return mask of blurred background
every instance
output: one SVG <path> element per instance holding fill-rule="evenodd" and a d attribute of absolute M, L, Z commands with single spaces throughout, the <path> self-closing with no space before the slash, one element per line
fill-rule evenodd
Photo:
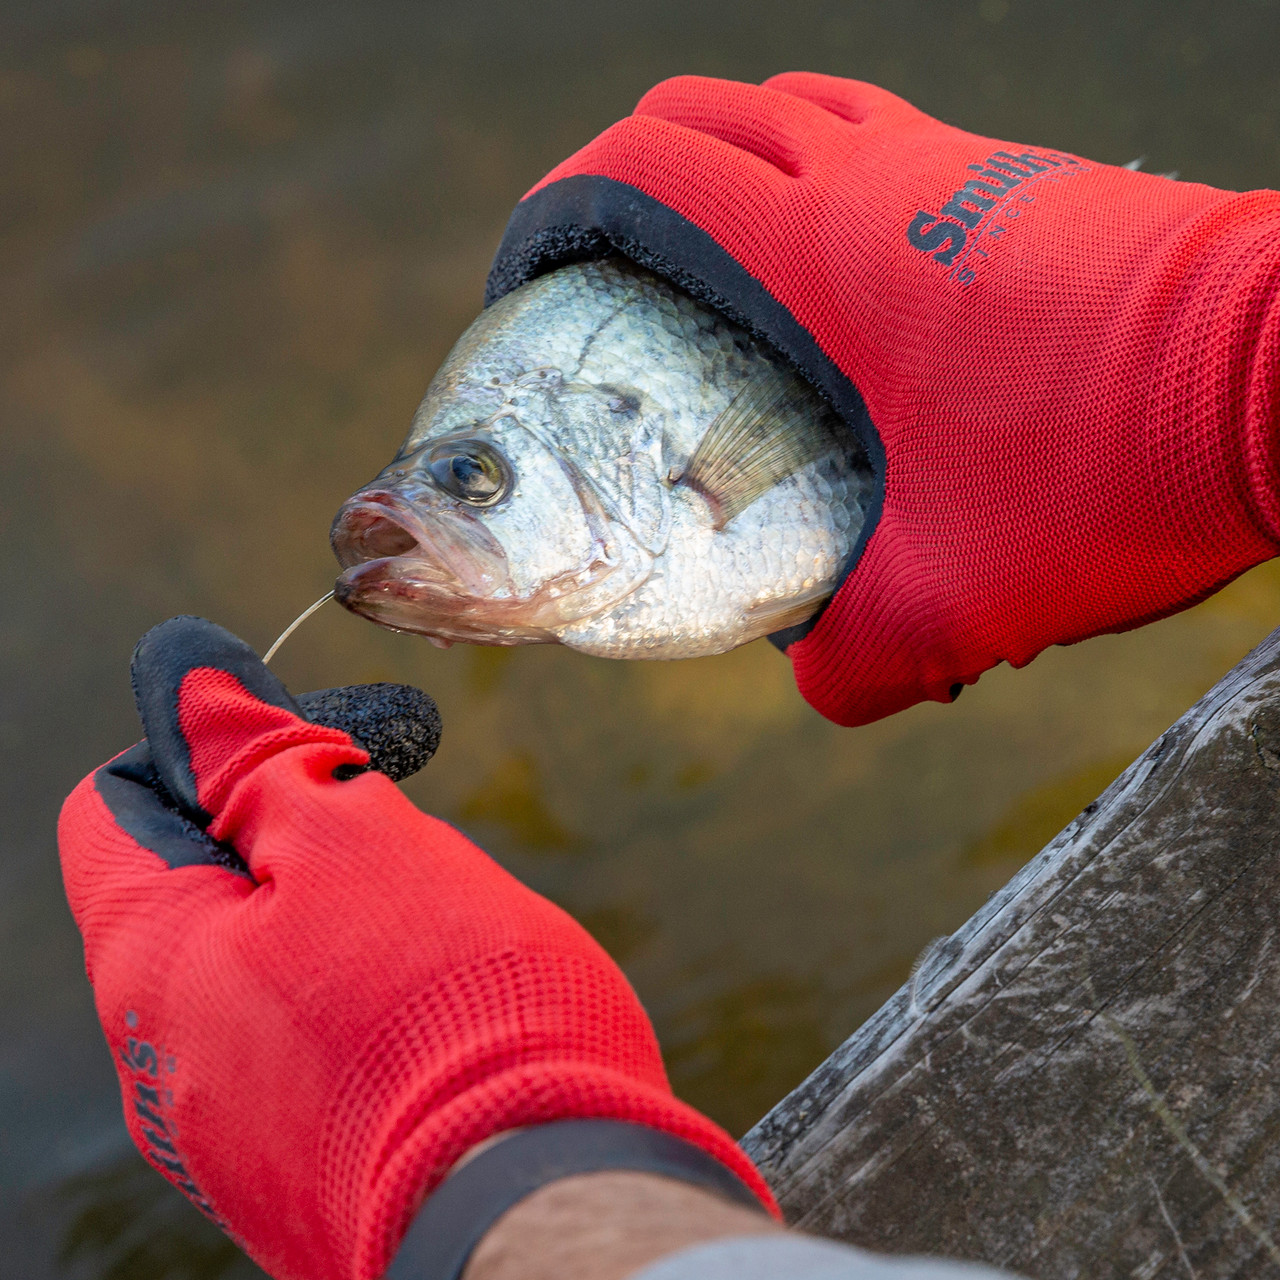
<path fill-rule="evenodd" d="M 623 113 L 657 79 L 687 71 L 753 80 L 800 67 L 874 80 L 965 128 L 1119 163 L 1146 155 L 1148 167 L 1231 188 L 1280 186 L 1280 7 L 1268 0 L 900 0 L 893 3 L 633 0 L 402 2 L 2 0 L 0 54 L 0 521 L 9 575 L 0 626 L 0 1275 L 25 1277 L 250 1277 L 257 1272 L 131 1152 L 58 874 L 53 829 L 59 801 L 84 773 L 137 736 L 126 671 L 132 644 L 149 625 L 181 611 L 217 619 L 262 649 L 334 576 L 325 534 L 337 504 L 390 458 L 435 367 L 479 307 L 486 268 L 513 203 L 547 169 Z M 926 705 L 864 730 L 829 726 L 796 695 L 785 659 L 763 642 L 720 658 L 679 664 L 609 663 L 550 648 L 437 650 L 327 607 L 286 645 L 276 668 L 296 690 L 367 680 L 415 681 L 438 697 L 446 730 L 438 759 L 406 789 L 584 922 L 622 964 L 655 1018 L 676 1090 L 740 1134 L 894 991 L 928 940 L 953 928 L 1280 619 L 1280 572 L 1270 564 L 1189 613 L 1142 631 L 1047 653 L 1024 671 L 995 670 L 951 707 Z"/>

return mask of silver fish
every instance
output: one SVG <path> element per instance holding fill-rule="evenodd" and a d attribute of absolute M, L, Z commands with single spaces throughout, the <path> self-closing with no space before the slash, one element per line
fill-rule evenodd
<path fill-rule="evenodd" d="M 502 645 L 555 641 L 590 654 L 612 657 L 680 658 L 722 652 L 810 617 L 830 594 L 860 531 L 873 486 L 868 460 L 833 410 L 761 342 L 673 286 L 620 258 L 561 267 L 520 287 L 485 310 L 460 339 L 429 387 L 400 453 L 378 477 L 346 502 L 335 519 L 331 542 L 343 568 L 334 592 L 344 606 L 386 627 L 423 634 L 442 644 L 457 640 Z"/>

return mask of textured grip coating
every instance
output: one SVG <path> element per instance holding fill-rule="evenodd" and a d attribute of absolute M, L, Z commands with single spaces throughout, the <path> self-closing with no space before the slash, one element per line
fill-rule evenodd
<path fill-rule="evenodd" d="M 295 699 L 309 721 L 346 732 L 371 755 L 370 766 L 398 782 L 420 771 L 434 754 L 441 738 L 442 724 L 436 703 L 428 694 L 412 686 L 390 683 L 375 683 L 327 689 L 300 695 Z"/>

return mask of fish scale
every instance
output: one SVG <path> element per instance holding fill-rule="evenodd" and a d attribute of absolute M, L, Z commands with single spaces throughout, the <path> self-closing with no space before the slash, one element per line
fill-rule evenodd
<path fill-rule="evenodd" d="M 558 642 L 599 656 L 675 658 L 721 652 L 811 616 L 833 590 L 862 526 L 872 489 L 871 469 L 857 442 L 828 405 L 773 352 L 739 327 L 663 280 L 619 258 L 563 266 L 517 289 L 488 308 L 461 337 L 428 388 L 399 454 L 377 478 L 346 502 L 334 522 L 333 545 L 344 570 L 334 589 L 340 603 L 382 625 L 422 633 L 436 640 L 499 644 Z"/>

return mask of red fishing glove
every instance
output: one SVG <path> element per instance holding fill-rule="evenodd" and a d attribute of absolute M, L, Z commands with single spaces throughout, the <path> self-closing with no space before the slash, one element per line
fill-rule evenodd
<path fill-rule="evenodd" d="M 862 724 L 926 698 L 946 701 L 1000 660 L 1022 666 L 1046 646 L 1133 627 L 1189 605 L 1277 551 L 1277 337 L 1280 194 L 1234 194 L 965 133 L 868 84 L 796 72 L 757 86 L 685 76 L 656 86 L 627 117 L 555 170 L 517 206 L 490 277 L 489 300 L 561 262 L 620 250 L 766 337 L 830 398 L 860 435 L 879 476 L 878 497 L 844 583 L 808 634 L 783 636 L 803 695 L 832 720 Z"/>
<path fill-rule="evenodd" d="M 577 923 L 512 878 L 454 829 L 417 811 L 344 732 L 302 720 L 290 695 L 240 640 L 199 619 L 174 619 L 147 634 L 134 656 L 134 682 L 147 740 L 86 778 L 64 805 L 59 834 L 68 897 L 83 938 L 97 1007 L 119 1074 L 130 1133 L 149 1160 L 280 1280 L 363 1279 L 381 1274 L 418 1203 L 469 1147 L 500 1131 L 566 1117 L 606 1117 L 649 1125 L 694 1144 L 735 1172 L 768 1205 L 772 1200 L 749 1160 L 724 1132 L 671 1095 L 649 1021 L 620 971 Z"/>

